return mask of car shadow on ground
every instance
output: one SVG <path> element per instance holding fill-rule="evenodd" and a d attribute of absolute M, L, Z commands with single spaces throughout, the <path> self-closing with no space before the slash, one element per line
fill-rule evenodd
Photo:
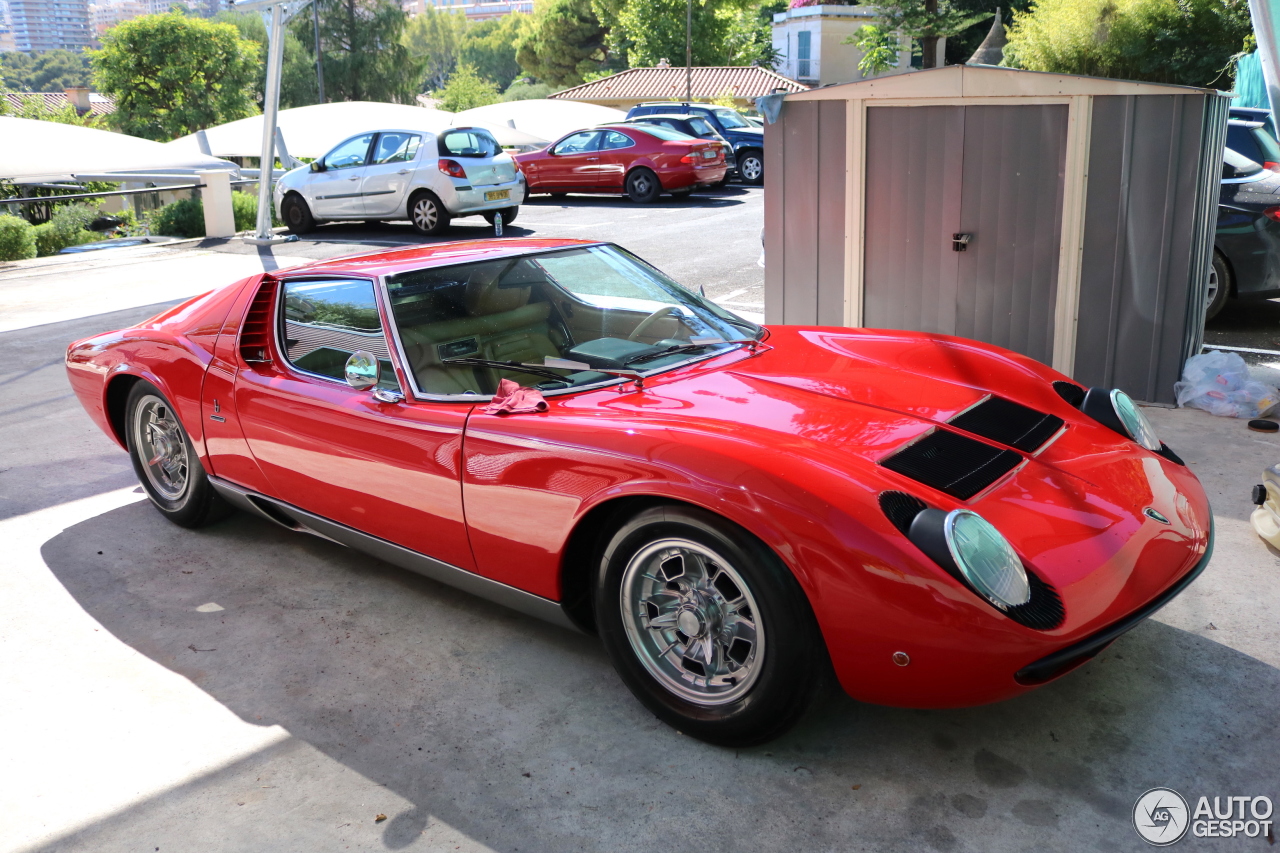
<path fill-rule="evenodd" d="M 121 641 L 198 686 L 248 723 L 283 726 L 296 739 L 411 803 L 364 837 L 391 850 L 412 846 L 438 822 L 493 850 L 1022 850 L 1140 849 L 1130 822 L 1134 800 L 1149 787 L 1170 786 L 1187 795 L 1274 794 L 1274 737 L 1280 722 L 1280 672 L 1204 637 L 1148 621 L 1077 673 L 1018 699 L 976 709 L 921 711 L 866 706 L 830 696 L 797 728 L 775 743 L 741 751 L 708 746 L 672 731 L 643 710 L 615 677 L 597 641 L 540 623 L 324 541 L 239 515 L 199 532 L 176 528 L 141 501 L 75 525 L 44 544 L 43 560 L 80 606 Z M 105 850 L 135 840 L 138 826 L 179 826 L 191 837 L 218 837 L 224 849 L 303 849 L 328 810 L 355 807 L 325 800 L 331 765 L 321 762 L 303 799 L 253 811 L 216 795 L 241 784 L 260 796 L 266 773 L 297 754 L 282 746 L 162 795 L 61 840 L 51 850 Z M 195 611 L 207 601 L 226 608 L 216 614 Z"/>
<path fill-rule="evenodd" d="M 1261 300 L 1239 300 L 1233 299 L 1228 301 L 1219 314 L 1211 320 L 1207 321 L 1204 336 L 1204 343 L 1210 344 L 1280 350 L 1280 300 L 1267 299 Z"/>

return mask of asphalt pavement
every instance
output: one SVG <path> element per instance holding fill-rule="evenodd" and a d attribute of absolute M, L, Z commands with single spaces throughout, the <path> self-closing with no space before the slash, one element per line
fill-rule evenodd
<path fill-rule="evenodd" d="M 1132 851 L 1148 849 L 1132 828 L 1134 802 L 1151 787 L 1168 786 L 1188 797 L 1280 796 L 1276 749 L 1280 720 L 1280 556 L 1248 527 L 1249 487 L 1280 455 L 1280 440 L 1198 411 L 1149 409 L 1158 430 L 1200 476 L 1213 502 L 1218 543 L 1212 566 L 1186 593 L 1082 669 L 1020 699 L 975 709 L 924 711 L 873 707 L 829 695 L 790 735 L 746 751 L 709 747 L 660 724 L 628 694 L 595 640 L 554 628 L 323 541 L 241 515 L 196 532 L 167 524 L 142 497 L 125 454 L 91 424 L 68 388 L 61 357 L 69 340 L 142 320 L 182 297 L 257 271 L 419 239 L 404 226 L 325 226 L 302 241 L 261 249 L 237 241 L 123 250 L 111 257 L 44 260 L 0 267 L 0 696 L 0 851 L 512 851 Z M 761 311 L 760 190 L 735 188 L 724 194 L 640 208 L 621 200 L 575 197 L 527 204 L 508 233 L 612 240 L 631 249 L 686 283 L 745 311 Z M 1217 851 L 1270 849 L 1267 839 L 1187 839 L 1178 848 Z M 488 227 L 461 222 L 450 237 L 485 236 Z"/>

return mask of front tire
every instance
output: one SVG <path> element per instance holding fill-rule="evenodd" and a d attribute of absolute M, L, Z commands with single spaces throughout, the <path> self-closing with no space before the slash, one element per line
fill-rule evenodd
<path fill-rule="evenodd" d="M 281 212 L 284 223 L 290 232 L 296 234 L 303 234 L 314 230 L 316 223 L 304 199 L 296 193 L 292 193 L 285 197 L 281 204 Z"/>
<path fill-rule="evenodd" d="M 656 174 L 647 168 L 637 168 L 628 175 L 626 181 L 626 191 L 630 200 L 638 204 L 648 204 L 657 200 L 661 193 L 661 185 Z"/>
<path fill-rule="evenodd" d="M 131 388 L 126 404 L 126 439 L 133 466 L 140 482 L 154 506 L 173 523 L 189 528 L 205 526 L 229 514 L 232 508 L 213 489 L 185 429 L 167 399 L 150 383 L 139 381 Z"/>
<path fill-rule="evenodd" d="M 748 532 L 707 511 L 678 505 L 662 505 L 645 510 L 623 525 L 612 537 L 602 556 L 595 592 L 595 615 L 603 645 L 624 683 L 649 710 L 678 731 L 723 746 L 746 747 L 776 738 L 798 721 L 818 691 L 829 659 L 803 589 L 772 551 Z"/>
<path fill-rule="evenodd" d="M 763 183 L 764 171 L 763 156 L 760 151 L 750 150 L 741 155 L 738 160 L 738 167 L 739 175 L 744 183 L 752 185 L 759 185 Z"/>
<path fill-rule="evenodd" d="M 1213 253 L 1209 284 L 1206 296 L 1206 321 L 1210 320 L 1217 316 L 1225 306 L 1229 298 L 1232 287 L 1232 276 L 1230 268 L 1225 258 L 1216 248 Z"/>
<path fill-rule="evenodd" d="M 421 234 L 428 236 L 435 236 L 447 230 L 451 221 L 451 217 L 447 210 L 436 195 L 428 191 L 423 191 L 413 196 L 410 201 L 408 211 L 410 220 L 414 228 Z"/>

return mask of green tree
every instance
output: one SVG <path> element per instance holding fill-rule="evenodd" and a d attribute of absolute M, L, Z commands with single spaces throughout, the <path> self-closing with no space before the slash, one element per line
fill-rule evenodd
<path fill-rule="evenodd" d="M 480 76 L 492 82 L 500 89 L 505 89 L 520 74 L 521 68 L 516 56 L 516 45 L 525 31 L 532 25 L 531 16 L 521 13 L 513 13 L 500 18 L 470 23 L 465 32 L 459 55 L 459 61 L 474 66 Z"/>
<path fill-rule="evenodd" d="M 921 53 L 923 69 L 936 67 L 938 39 L 955 36 L 982 21 L 993 17 L 988 13 L 972 13 L 948 0 L 882 0 L 875 5 L 880 14 L 876 24 L 862 27 L 843 42 L 856 45 L 864 55 L 858 66 L 864 74 L 880 73 L 897 65 L 897 35 L 901 34 L 917 42 Z"/>
<path fill-rule="evenodd" d="M 516 57 L 521 67 L 539 80 L 557 87 L 573 86 L 582 83 L 585 75 L 601 69 L 609 61 L 609 51 L 606 42 L 607 31 L 593 9 L 591 0 L 546 0 L 535 7 L 532 23 L 521 37 L 516 47 Z"/>
<path fill-rule="evenodd" d="M 505 91 L 502 97 L 502 101 L 514 101 L 530 99 L 545 99 L 556 90 L 550 84 L 525 82 L 531 78 L 522 78 L 512 83 Z"/>
<path fill-rule="evenodd" d="M 1026 13 L 1015 14 L 1005 52 L 1006 64 L 1027 69 L 1187 85 L 1228 87 L 1224 76 L 1251 29 L 1247 0 L 1040 0 Z"/>
<path fill-rule="evenodd" d="M 411 102 L 419 90 L 423 62 L 404 45 L 402 37 L 406 27 L 407 15 L 395 0 L 318 0 L 326 100 L 333 101 Z M 314 44 L 314 29 L 311 15 L 299 15 L 296 33 L 303 46 Z"/>
<path fill-rule="evenodd" d="M 947 64 L 964 64 L 978 48 L 989 31 L 991 21 L 984 21 L 947 38 L 945 51 Z M 1027 10 L 1033 0 L 951 0 L 954 7 L 971 15 L 981 13 L 994 14 L 998 7 L 1002 12 L 1003 21 L 1007 24 L 1014 13 Z"/>
<path fill-rule="evenodd" d="M 310 105 L 318 102 L 317 83 L 313 53 L 306 48 L 291 28 L 285 32 L 279 107 L 288 108 Z M 258 60 L 260 67 L 254 91 L 255 100 L 261 109 L 264 97 L 265 74 L 268 46 L 268 35 L 266 25 L 260 13 L 225 10 L 215 16 L 214 20 L 236 26 L 242 38 L 258 44 Z"/>
<path fill-rule="evenodd" d="M 617 13 L 617 25 L 610 30 L 609 42 L 614 51 L 626 46 L 628 61 L 635 66 L 653 66 L 665 58 L 673 65 L 684 65 L 686 53 L 686 0 L 628 0 Z M 734 64 L 730 43 L 730 36 L 742 7 L 725 0 L 694 0 L 692 7 L 692 64 L 696 66 Z"/>
<path fill-rule="evenodd" d="M 444 87 L 457 64 L 468 23 L 464 15 L 427 6 L 422 13 L 409 19 L 401 39 L 413 59 L 418 62 L 421 70 L 420 79 L 414 82 L 420 91 L 433 91 Z"/>
<path fill-rule="evenodd" d="M 434 94 L 441 102 L 441 109 L 457 112 L 497 102 L 501 100 L 497 87 L 491 82 L 480 77 L 474 67 L 465 63 L 459 63 L 445 87 Z"/>
<path fill-rule="evenodd" d="M 151 139 L 166 140 L 256 113 L 252 96 L 259 72 L 256 44 L 241 38 L 235 26 L 171 13 L 137 18 L 120 24 L 104 33 L 102 50 L 89 52 L 98 89 L 115 97 L 116 109 L 110 120 L 122 132 Z"/>
<path fill-rule="evenodd" d="M 90 70 L 87 57 L 80 53 L 60 49 L 37 54 L 10 53 L 4 54 L 3 65 L 0 69 L 0 86 L 9 91 L 30 92 L 61 92 L 66 88 L 90 86 Z"/>

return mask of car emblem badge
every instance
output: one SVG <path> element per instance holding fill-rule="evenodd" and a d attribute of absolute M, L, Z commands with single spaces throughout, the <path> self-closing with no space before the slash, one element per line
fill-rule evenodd
<path fill-rule="evenodd" d="M 1148 517 L 1164 524 L 1170 524 L 1170 521 L 1162 514 L 1153 508 L 1149 507 L 1144 510 L 1144 514 Z"/>

